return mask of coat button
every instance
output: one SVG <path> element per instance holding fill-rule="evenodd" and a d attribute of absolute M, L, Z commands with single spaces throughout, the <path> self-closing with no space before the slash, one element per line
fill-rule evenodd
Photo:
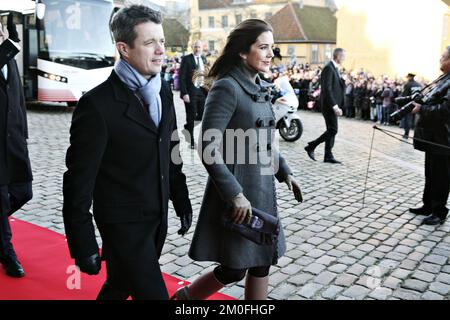
<path fill-rule="evenodd" d="M 256 122 L 257 127 L 262 127 L 264 125 L 264 121 L 262 119 L 258 118 Z"/>

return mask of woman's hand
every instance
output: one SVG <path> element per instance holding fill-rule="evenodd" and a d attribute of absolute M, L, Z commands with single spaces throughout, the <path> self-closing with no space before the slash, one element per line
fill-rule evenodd
<path fill-rule="evenodd" d="M 241 193 L 240 193 L 230 202 L 232 202 L 233 208 L 232 214 L 231 216 L 234 223 L 241 224 L 252 215 L 252 208 L 250 203 L 245 196 Z"/>
<path fill-rule="evenodd" d="M 300 187 L 292 175 L 288 175 L 285 182 L 290 190 L 293 191 L 295 199 L 299 202 L 303 202 L 302 192 L 301 191 Z"/>

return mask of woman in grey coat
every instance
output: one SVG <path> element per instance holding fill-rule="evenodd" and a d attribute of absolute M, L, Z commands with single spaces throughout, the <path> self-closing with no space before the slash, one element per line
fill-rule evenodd
<path fill-rule="evenodd" d="M 173 299 L 205 299 L 228 284 L 242 280 L 247 273 L 245 295 L 246 299 L 267 299 L 269 267 L 275 265 L 286 249 L 284 235 L 282 231 L 273 245 L 259 245 L 224 227 L 223 222 L 226 218 L 238 223 L 244 223 L 251 215 L 252 207 L 277 216 L 276 194 L 274 176 L 280 182 L 286 182 L 298 201 L 301 202 L 301 191 L 284 159 L 280 156 L 273 144 L 275 125 L 274 117 L 271 106 L 270 85 L 259 78 L 258 72 L 268 72 L 273 54 L 272 47 L 274 43 L 271 25 L 261 20 L 249 19 L 238 25 L 229 35 L 223 52 L 213 65 L 208 75 L 214 82 L 206 101 L 201 131 L 199 150 L 202 161 L 209 174 L 205 192 L 189 255 L 194 261 L 214 261 L 220 264 L 216 269 L 201 276 L 188 287 L 182 288 L 174 295 Z"/>

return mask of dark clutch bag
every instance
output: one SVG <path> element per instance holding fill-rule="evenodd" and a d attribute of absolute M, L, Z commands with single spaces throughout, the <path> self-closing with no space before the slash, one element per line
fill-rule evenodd
<path fill-rule="evenodd" d="M 242 236 L 260 245 L 272 245 L 276 240 L 280 231 L 280 223 L 279 218 L 269 214 L 256 208 L 252 208 L 252 217 L 247 221 L 242 224 L 237 224 L 233 222 L 229 218 L 225 218 L 224 222 L 224 226 L 228 229 L 238 233 Z"/>
<path fill-rule="evenodd" d="M 4 67 L 4 65 L 8 63 L 19 51 L 18 47 L 9 39 L 6 39 L 0 46 L 0 69 Z"/>

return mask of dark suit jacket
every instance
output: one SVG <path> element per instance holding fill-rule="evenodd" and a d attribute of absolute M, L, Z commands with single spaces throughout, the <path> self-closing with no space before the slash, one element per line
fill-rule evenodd
<path fill-rule="evenodd" d="M 331 111 L 333 106 L 337 104 L 340 108 L 344 105 L 345 85 L 344 80 L 340 77 L 339 72 L 335 67 L 331 60 L 322 70 L 320 82 L 321 86 L 321 101 L 322 111 L 327 112 Z"/>
<path fill-rule="evenodd" d="M 190 54 L 183 57 L 180 66 L 179 80 L 180 82 L 180 94 L 181 98 L 187 94 L 191 96 L 197 94 L 202 91 L 194 86 L 192 79 L 195 71 L 197 67 L 197 63 L 193 54 Z M 205 57 L 202 55 L 203 64 L 206 66 L 207 61 Z"/>
<path fill-rule="evenodd" d="M 192 211 L 181 160 L 175 164 L 171 159 L 172 155 L 179 155 L 179 145 L 172 91 L 164 80 L 160 94 L 162 102 L 162 118 L 158 129 L 139 100 L 120 80 L 114 70 L 108 80 L 84 95 L 80 100 L 74 112 L 70 133 L 70 146 L 67 151 L 66 160 L 67 170 L 64 175 L 63 188 L 64 199 L 63 216 L 70 253 L 73 258 L 87 257 L 99 251 L 89 210 L 93 201 L 93 215 L 99 227 L 111 224 L 122 224 L 125 228 L 129 222 L 152 221 L 156 224 L 162 224 L 155 236 L 158 254 L 160 254 L 167 231 L 168 200 L 171 199 L 177 214 Z M 176 139 L 171 139 L 174 132 Z"/>
<path fill-rule="evenodd" d="M 0 70 L 0 185 L 4 185 L 12 183 L 28 182 L 32 180 L 32 175 L 26 140 L 28 137 L 28 131 L 25 101 L 20 77 L 16 62 L 13 58 L 7 63 L 8 69 L 8 77 L 6 80 Z"/>

